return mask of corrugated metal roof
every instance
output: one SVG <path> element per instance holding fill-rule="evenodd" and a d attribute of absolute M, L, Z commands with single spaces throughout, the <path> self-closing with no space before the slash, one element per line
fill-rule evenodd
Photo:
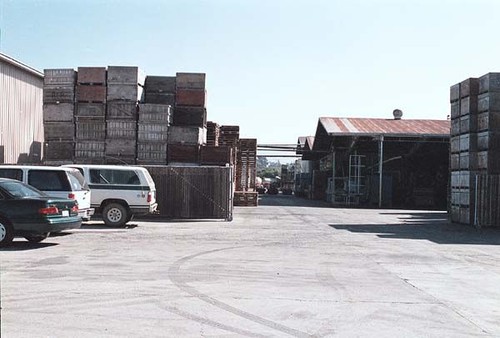
<path fill-rule="evenodd" d="M 10 64 L 16 67 L 25 71 L 41 78 L 45 75 L 41 72 L 27 65 L 8 56 L 6 54 L 0 53 L 0 61 L 2 61 Z"/>
<path fill-rule="evenodd" d="M 309 136 L 306 138 L 306 142 L 305 149 L 308 150 L 312 150 L 313 148 L 315 137 L 313 136 Z"/>
<path fill-rule="evenodd" d="M 402 119 L 398 120 L 392 119 L 366 118 L 350 118 L 328 117 L 320 117 L 320 121 L 327 133 L 331 136 L 361 136 L 376 135 L 399 136 L 426 136 L 445 137 L 450 135 L 450 120 L 418 120 Z"/>

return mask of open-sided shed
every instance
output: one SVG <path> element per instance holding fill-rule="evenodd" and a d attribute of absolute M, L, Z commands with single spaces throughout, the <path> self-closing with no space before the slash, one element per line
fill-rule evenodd
<path fill-rule="evenodd" d="M 395 119 L 320 117 L 318 123 L 312 151 L 319 159 L 319 169 L 313 175 L 313 198 L 326 199 L 338 204 L 402 208 L 430 208 L 445 209 L 447 205 L 447 191 L 449 160 L 450 120 L 403 120 L 396 112 Z"/>

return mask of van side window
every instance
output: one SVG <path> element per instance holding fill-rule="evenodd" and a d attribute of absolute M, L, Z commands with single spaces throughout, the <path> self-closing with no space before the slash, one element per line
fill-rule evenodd
<path fill-rule="evenodd" d="M 0 169 L 0 177 L 4 178 L 8 178 L 17 180 L 22 181 L 23 179 L 23 173 L 21 169 L 11 169 L 3 168 L 5 169 Z"/>
<path fill-rule="evenodd" d="M 68 181 L 65 171 L 38 170 L 30 170 L 28 176 L 28 184 L 33 186 L 38 189 L 44 191 L 71 191 Z"/>
<path fill-rule="evenodd" d="M 133 185 L 140 185 L 140 180 L 136 173 L 132 170 L 124 170 L 102 169 L 89 169 L 91 183 L 98 184 L 102 184 Z"/>

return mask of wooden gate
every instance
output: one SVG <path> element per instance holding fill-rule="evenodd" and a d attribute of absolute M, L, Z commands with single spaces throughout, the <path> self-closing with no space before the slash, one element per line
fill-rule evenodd
<path fill-rule="evenodd" d="M 233 190 L 232 185 L 233 171 L 233 167 L 188 166 L 144 166 L 150 173 L 155 183 L 157 191 L 157 198 L 159 213 L 161 217 L 177 219 L 222 219 L 231 221 L 233 216 L 233 200 L 232 202 Z"/>

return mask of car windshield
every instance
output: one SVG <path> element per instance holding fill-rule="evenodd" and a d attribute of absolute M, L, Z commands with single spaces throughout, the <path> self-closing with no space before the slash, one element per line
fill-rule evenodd
<path fill-rule="evenodd" d="M 28 185 L 22 183 L 20 182 L 11 181 L 7 182 L 0 182 L 0 187 L 7 191 L 10 194 L 16 197 L 21 197 L 19 198 L 28 197 L 41 197 L 46 196 L 45 194 L 38 190 Z"/>

